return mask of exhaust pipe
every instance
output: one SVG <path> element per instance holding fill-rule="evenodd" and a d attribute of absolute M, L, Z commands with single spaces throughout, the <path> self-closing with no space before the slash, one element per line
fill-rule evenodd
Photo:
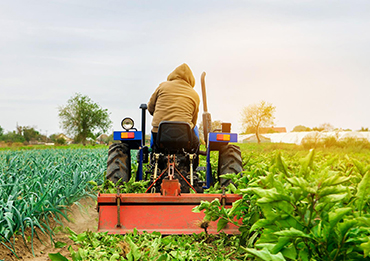
<path fill-rule="evenodd" d="M 206 92 L 205 79 L 206 74 L 204 71 L 201 76 L 202 97 L 203 103 L 203 113 L 202 117 L 203 121 L 203 130 L 204 138 L 207 148 L 208 146 L 208 133 L 211 132 L 212 124 L 211 115 L 208 111 L 207 102 Z"/>

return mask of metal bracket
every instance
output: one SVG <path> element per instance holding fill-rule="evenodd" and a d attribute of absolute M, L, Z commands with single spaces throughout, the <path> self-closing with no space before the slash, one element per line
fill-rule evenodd
<path fill-rule="evenodd" d="M 120 217 L 120 190 L 121 189 L 117 188 L 116 200 L 117 208 L 117 222 L 116 226 L 117 228 L 121 228 Z"/>
<path fill-rule="evenodd" d="M 190 162 L 190 183 L 193 187 L 194 184 L 193 179 L 194 181 L 193 170 L 193 160 L 195 159 L 196 155 L 197 154 L 188 154 Z"/>
<path fill-rule="evenodd" d="M 225 207 L 226 203 L 226 197 L 225 190 L 225 186 L 222 186 L 222 190 L 221 201 L 220 201 L 222 206 Z"/>

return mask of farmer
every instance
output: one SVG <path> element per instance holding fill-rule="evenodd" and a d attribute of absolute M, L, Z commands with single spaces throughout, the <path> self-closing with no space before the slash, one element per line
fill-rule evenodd
<path fill-rule="evenodd" d="M 152 95 L 148 103 L 148 111 L 153 116 L 152 125 L 152 133 L 151 148 L 155 142 L 158 129 L 159 123 L 162 121 L 181 121 L 189 123 L 194 132 L 192 143 L 192 147 L 195 148 L 199 147 L 199 132 L 197 126 L 196 128 L 200 100 L 197 92 L 193 89 L 195 84 L 195 80 L 192 72 L 188 65 L 184 63 L 176 68 L 167 78 L 167 81 L 161 83 Z"/>

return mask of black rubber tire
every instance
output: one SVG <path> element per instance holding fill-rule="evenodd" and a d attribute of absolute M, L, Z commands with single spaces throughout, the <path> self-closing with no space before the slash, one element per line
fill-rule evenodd
<path fill-rule="evenodd" d="M 110 180 L 115 183 L 120 179 L 125 182 L 129 181 L 131 174 L 131 159 L 130 150 L 128 145 L 123 143 L 115 143 L 110 145 L 108 153 L 107 169 L 106 178 Z"/>
<path fill-rule="evenodd" d="M 226 186 L 232 181 L 228 179 L 226 179 L 220 178 L 220 175 L 231 173 L 239 174 L 243 170 L 241 152 L 240 148 L 238 146 L 231 144 L 227 144 L 220 149 L 219 153 L 218 170 L 218 174 L 221 187 L 222 186 Z"/>

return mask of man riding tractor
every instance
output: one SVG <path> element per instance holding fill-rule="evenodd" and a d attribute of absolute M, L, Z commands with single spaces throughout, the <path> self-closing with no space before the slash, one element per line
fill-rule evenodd
<path fill-rule="evenodd" d="M 187 122 L 193 131 L 192 135 L 191 146 L 194 151 L 198 151 L 199 147 L 199 132 L 196 125 L 198 116 L 200 99 L 196 91 L 193 89 L 195 84 L 195 79 L 191 70 L 188 65 L 184 63 L 176 68 L 173 72 L 170 73 L 165 82 L 162 82 L 152 95 L 148 103 L 148 111 L 153 116 L 152 125 L 152 133 L 151 146 L 152 148 L 156 146 L 156 141 L 159 124 L 163 121 L 180 122 Z"/>

